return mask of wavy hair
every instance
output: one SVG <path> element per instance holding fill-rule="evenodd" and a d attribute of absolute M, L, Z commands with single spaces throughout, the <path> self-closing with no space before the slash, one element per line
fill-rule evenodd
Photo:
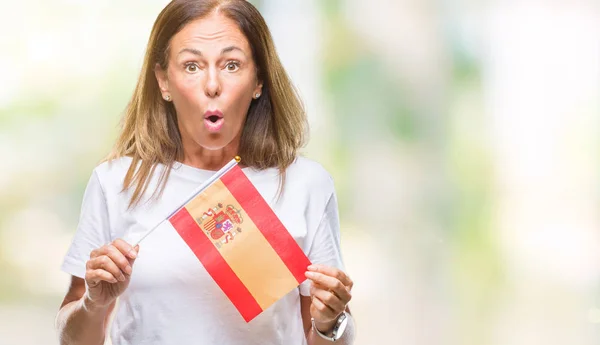
<path fill-rule="evenodd" d="M 151 179 L 160 163 L 168 168 L 160 173 L 157 189 L 153 193 L 153 197 L 158 197 L 163 191 L 174 163 L 183 159 L 183 148 L 174 105 L 162 99 L 153 68 L 158 64 L 166 71 L 168 64 L 170 40 L 189 22 L 217 12 L 234 21 L 249 42 L 256 67 L 257 77 L 263 84 L 261 97 L 251 102 L 242 131 L 238 155 L 242 157 L 242 164 L 258 169 L 279 168 L 282 188 L 285 178 L 285 170 L 295 159 L 299 148 L 304 145 L 307 131 L 307 123 L 305 110 L 298 94 L 278 57 L 271 34 L 262 15 L 252 4 L 244 0 L 173 0 L 161 12 L 153 25 L 139 78 L 131 99 L 126 108 L 121 124 L 121 130 L 113 150 L 105 160 L 111 160 L 126 156 L 133 158 L 124 180 L 123 190 L 134 188 L 128 207 L 135 207 L 146 192 Z"/>

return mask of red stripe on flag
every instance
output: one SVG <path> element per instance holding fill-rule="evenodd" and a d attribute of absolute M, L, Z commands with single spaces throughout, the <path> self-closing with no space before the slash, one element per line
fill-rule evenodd
<path fill-rule="evenodd" d="M 202 231 L 196 222 L 185 207 L 175 213 L 169 220 L 173 226 L 205 267 L 207 271 L 239 311 L 244 319 L 248 322 L 263 311 L 262 309 L 246 287 L 223 258 L 213 244 Z"/>
<path fill-rule="evenodd" d="M 247 177 L 240 167 L 236 165 L 221 178 L 222 181 L 269 243 L 299 283 L 301 283 L 306 280 L 305 273 L 310 262 L 304 253 L 284 226 Z"/>

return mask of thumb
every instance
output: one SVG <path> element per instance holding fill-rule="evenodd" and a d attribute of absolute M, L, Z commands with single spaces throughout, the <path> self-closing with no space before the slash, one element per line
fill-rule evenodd
<path fill-rule="evenodd" d="M 139 244 L 138 244 L 127 253 L 127 256 L 131 259 L 136 259 L 139 252 Z"/>
<path fill-rule="evenodd" d="M 127 260 L 132 264 L 135 262 L 138 257 L 139 251 L 139 245 L 136 245 L 135 247 L 130 250 L 127 254 Z"/>

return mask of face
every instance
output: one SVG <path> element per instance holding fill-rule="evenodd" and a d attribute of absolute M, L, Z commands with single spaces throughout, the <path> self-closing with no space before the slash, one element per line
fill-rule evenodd
<path fill-rule="evenodd" d="M 242 129 L 251 101 L 256 95 L 261 93 L 262 85 L 257 79 L 256 69 L 249 43 L 234 21 L 219 14 L 213 14 L 207 17 L 190 22 L 171 39 L 168 66 L 165 71 L 157 65 L 155 70 L 163 98 L 169 96 L 174 104 L 184 147 L 213 150 L 218 150 L 238 144 Z"/>

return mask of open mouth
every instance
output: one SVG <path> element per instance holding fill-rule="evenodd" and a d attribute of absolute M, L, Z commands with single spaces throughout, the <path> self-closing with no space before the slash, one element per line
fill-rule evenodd
<path fill-rule="evenodd" d="M 213 111 L 209 111 L 205 112 L 204 117 L 204 124 L 206 129 L 210 132 L 218 132 L 222 127 L 224 123 L 223 113 L 221 111 L 217 110 L 211 110 Z"/>

